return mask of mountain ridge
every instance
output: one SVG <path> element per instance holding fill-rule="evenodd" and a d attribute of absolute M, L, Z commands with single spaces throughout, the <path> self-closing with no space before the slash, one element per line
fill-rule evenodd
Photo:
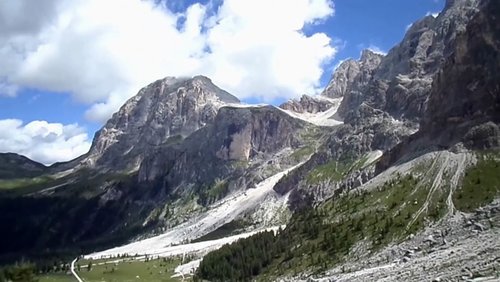
<path fill-rule="evenodd" d="M 201 76 L 177 79 L 170 77 L 153 82 L 128 101 L 96 135 L 90 152 L 74 161 L 56 166 L 54 172 L 68 172 L 29 195 L 10 199 L 0 211 L 0 219 L 16 227 L 5 234 L 17 244 L 0 243 L 0 254 L 41 250 L 40 246 L 57 249 L 77 245 L 79 254 L 88 254 L 124 243 L 136 242 L 100 254 L 122 255 L 130 251 L 127 246 L 144 246 L 143 252 L 156 252 L 146 243 L 156 241 L 165 257 L 185 249 L 186 253 L 194 246 L 177 237 L 184 236 L 186 240 L 205 240 L 221 233 L 226 234 L 226 242 L 264 230 L 277 230 L 272 240 L 279 246 L 296 246 L 283 253 L 266 253 L 269 264 L 259 266 L 259 279 L 309 280 L 312 271 L 323 271 L 323 276 L 349 279 L 343 268 L 352 269 L 359 281 L 385 275 L 375 267 L 394 259 L 396 266 L 388 264 L 392 278 L 402 279 L 402 274 L 392 270 L 417 257 L 416 262 L 435 274 L 444 261 L 423 262 L 427 251 L 441 253 L 440 246 L 448 247 L 447 237 L 460 246 L 475 229 L 490 246 L 496 249 L 492 234 L 497 226 L 486 223 L 497 218 L 498 193 L 494 185 L 498 157 L 496 151 L 500 143 L 498 67 L 498 24 L 493 11 L 499 8 L 495 1 L 479 0 L 450 0 L 438 17 L 427 16 L 410 27 L 403 40 L 384 56 L 366 49 L 357 60 L 348 60 L 339 65 L 322 94 L 288 101 L 277 107 L 266 105 L 245 105 Z M 39 219 L 31 221 L 33 215 L 16 209 L 16 202 L 48 209 Z M 201 258 L 197 261 L 205 271 L 211 260 L 201 261 L 202 256 L 217 243 L 209 240 L 192 252 Z M 19 236 L 50 227 L 53 233 L 49 239 Z M 471 265 L 487 275 L 489 264 L 479 265 L 472 261 L 460 262 L 453 256 L 449 259 L 459 265 Z M 85 221 L 77 228 L 61 218 L 62 213 Z M 480 247 L 470 246 L 467 253 L 483 258 Z M 458 271 L 450 265 L 445 274 L 451 277 Z M 472 214 L 474 207 L 481 207 L 489 212 Z M 475 188 L 476 178 L 481 178 L 483 189 Z M 227 225 L 239 226 L 227 234 Z M 204 227 L 202 222 L 214 224 L 213 228 Z M 398 248 L 411 249 L 411 256 Z M 443 106 L 441 102 L 450 97 L 454 98 Z M 374 276 L 362 272 L 370 268 Z M 179 246 L 163 247 L 173 242 Z M 442 231 L 449 230 L 451 238 Z"/>
<path fill-rule="evenodd" d="M 22 177 L 34 177 L 42 174 L 47 171 L 47 167 L 42 164 L 32 160 L 25 156 L 19 154 L 13 153 L 0 153 L 0 179 L 8 179 Z"/>

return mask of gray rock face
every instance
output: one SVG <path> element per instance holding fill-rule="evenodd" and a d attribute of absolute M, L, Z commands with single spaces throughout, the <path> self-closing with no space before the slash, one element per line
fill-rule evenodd
<path fill-rule="evenodd" d="M 499 143 L 498 125 L 500 119 L 500 25 L 497 18 L 500 5 L 497 1 L 490 1 L 473 19 L 465 32 L 457 36 L 456 45 L 451 56 L 447 60 L 442 70 L 437 76 L 430 96 L 428 109 L 421 124 L 421 131 L 430 134 L 434 137 L 439 137 L 440 145 L 448 146 L 456 142 L 464 141 L 464 136 L 467 140 L 466 145 L 474 148 L 485 149 L 489 147 L 498 147 Z"/>
<path fill-rule="evenodd" d="M 384 156 L 378 166 L 378 171 L 382 171 L 407 154 L 431 148 L 459 148 L 463 145 L 470 149 L 484 149 L 500 147 L 500 132 L 499 128 L 500 118 L 500 62 L 499 51 L 500 25 L 495 18 L 500 4 L 495 1 L 483 1 L 485 6 L 474 17 L 469 24 L 466 31 L 457 36 L 455 48 L 444 64 L 443 68 L 435 78 L 429 100 L 429 105 L 420 124 L 420 128 L 418 132 L 386 154 Z"/>
<path fill-rule="evenodd" d="M 352 59 L 348 59 L 340 64 L 334 73 L 329 83 L 325 89 L 321 94 L 327 97 L 336 98 L 343 97 L 350 89 L 353 84 L 355 79 L 360 71 L 360 62 Z"/>
<path fill-rule="evenodd" d="M 477 10 L 477 0 L 457 0 L 448 3 L 444 11 L 436 18 L 428 16 L 416 22 L 410 27 L 401 43 L 396 46 L 383 58 L 375 58 L 372 54 L 368 60 L 362 56 L 360 62 L 365 61 L 364 66 L 356 67 L 356 62 L 348 61 L 339 67 L 329 88 L 331 92 L 326 91 L 326 95 L 334 95 L 329 93 L 341 93 L 345 98 L 339 110 L 340 116 L 348 118 L 351 111 L 356 111 L 361 104 L 365 103 L 372 107 L 386 111 L 397 119 L 406 119 L 417 122 L 422 116 L 426 107 L 434 75 L 440 70 L 445 58 L 450 55 L 457 34 L 464 31 L 468 21 Z M 352 79 L 353 75 L 358 78 Z"/>
<path fill-rule="evenodd" d="M 288 110 L 299 113 L 314 113 L 323 112 L 331 108 L 334 104 L 330 101 L 326 99 L 319 97 L 312 97 L 307 95 L 303 95 L 300 100 L 294 99 L 288 101 L 279 106 L 279 107 L 283 109 Z"/>
<path fill-rule="evenodd" d="M 189 183 L 197 185 L 201 185 L 214 182 L 215 178 L 222 179 L 231 178 L 241 183 L 240 177 L 253 171 L 247 165 L 252 162 L 255 168 L 270 160 L 274 154 L 287 147 L 295 148 L 302 144 L 299 133 L 308 125 L 304 122 L 291 117 L 272 106 L 243 108 L 227 106 L 220 109 L 213 123 L 187 137 L 179 146 L 167 146 L 158 148 L 156 152 L 145 159 L 139 171 L 139 181 L 153 181 L 160 178 L 167 179 L 170 186 L 174 187 L 182 183 Z M 246 179 L 245 184 L 238 188 L 242 189 L 251 184 Z"/>
<path fill-rule="evenodd" d="M 273 153 L 285 147 L 296 147 L 300 145 L 299 138 L 293 134 L 305 127 L 305 123 L 299 120 L 294 119 L 271 106 L 259 108 L 239 108 L 225 107 L 221 109 L 216 119 L 214 130 L 215 138 L 212 138 L 218 148 L 215 155 L 219 158 L 229 160 L 248 160 L 260 154 L 268 154 Z"/>
<path fill-rule="evenodd" d="M 415 132 L 418 128 L 419 122 L 424 116 L 435 75 L 442 69 L 445 59 L 450 56 L 456 43 L 457 34 L 464 31 L 467 24 L 477 11 L 478 1 L 472 0 L 458 0 L 448 3 L 444 11 L 436 18 L 428 16 L 418 21 L 410 27 L 403 40 L 384 57 L 378 56 L 370 52 L 364 52 L 359 62 L 359 71 L 355 79 L 348 80 L 347 86 L 341 87 L 349 90 L 344 93 L 344 98 L 337 114 L 344 118 L 344 123 L 350 125 L 353 131 L 346 135 L 351 139 L 356 136 L 357 141 L 349 142 L 350 147 L 358 148 L 388 150 L 395 145 L 406 136 Z M 345 151 L 344 141 L 337 138 L 332 138 L 333 143 L 329 145 L 334 155 L 341 151 Z M 442 100 L 433 102 L 431 106 L 440 107 L 441 101 L 448 100 L 444 96 Z M 370 132 L 377 132 L 380 138 L 370 138 Z M 379 130 L 388 127 L 400 128 L 391 133 L 390 130 Z M 340 74 L 334 76 L 346 76 L 342 73 L 345 68 L 338 67 Z M 359 150 L 355 148 L 354 154 L 359 154 Z"/>
<path fill-rule="evenodd" d="M 436 73 L 440 70 L 445 59 L 451 54 L 457 35 L 463 32 L 469 20 L 476 11 L 478 1 L 466 0 L 450 1 L 443 12 L 436 18 L 428 16 L 412 25 L 401 44 L 393 49 L 389 53 L 385 61 L 381 63 L 380 69 L 375 76 L 379 79 L 390 81 L 386 96 L 385 110 L 397 118 L 405 118 L 419 120 L 425 111 L 433 80 Z"/>
<path fill-rule="evenodd" d="M 342 103 L 340 105 L 337 114 L 340 118 L 345 118 L 347 113 L 361 105 L 364 89 L 371 80 L 373 73 L 378 67 L 383 57 L 382 55 L 373 52 L 369 50 L 364 50 L 361 55 L 361 57 L 358 61 L 350 59 L 342 63 L 335 71 L 330 82 L 321 95 L 332 98 L 339 97 L 343 97 Z"/>
<path fill-rule="evenodd" d="M 169 77 L 155 82 L 142 89 L 138 94 L 122 106 L 96 135 L 89 153 L 69 163 L 59 165 L 60 170 L 71 168 L 88 168 L 98 170 L 99 173 L 137 171 L 137 182 L 142 187 L 153 187 L 159 194 L 155 196 L 158 203 L 169 199 L 173 195 L 180 196 L 192 193 L 201 193 L 219 180 L 223 180 L 230 187 L 241 190 L 245 189 L 282 169 L 281 165 L 286 166 L 296 164 L 296 160 L 290 161 L 289 155 L 297 148 L 304 146 L 303 130 L 314 126 L 302 120 L 295 118 L 272 106 L 249 106 L 239 105 L 238 99 L 212 84 L 208 78 L 199 77 L 178 79 Z M 290 101 L 281 107 L 300 113 L 313 113 L 322 112 L 334 106 L 332 100 L 324 97 L 303 96 L 299 101 Z"/>
<path fill-rule="evenodd" d="M 87 156 L 82 162 L 85 166 L 91 166 L 106 167 L 116 169 L 133 169 L 139 166 L 143 158 L 152 148 L 172 141 L 172 139 L 185 137 L 213 121 L 220 107 L 228 103 L 240 103 L 237 98 L 215 86 L 208 78 L 201 76 L 190 78 L 184 78 L 178 79 L 169 77 L 155 82 L 140 90 L 138 94 L 126 102 L 120 109 L 95 136 L 90 151 Z"/>
<path fill-rule="evenodd" d="M 349 92 L 359 90 L 361 86 L 366 84 L 370 80 L 372 73 L 379 65 L 383 56 L 368 50 L 363 50 L 360 60 L 358 61 L 351 59 L 347 60 L 340 64 L 338 68 L 335 71 L 329 83 L 321 95 L 332 98 L 345 97 Z"/>

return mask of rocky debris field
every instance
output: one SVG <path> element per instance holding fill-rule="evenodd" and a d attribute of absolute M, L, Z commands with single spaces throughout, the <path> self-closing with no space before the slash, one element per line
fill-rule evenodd
<path fill-rule="evenodd" d="M 286 279 L 282 281 L 414 281 L 500 281 L 500 199 L 495 202 L 472 213 L 466 213 L 456 212 L 418 234 L 399 244 L 394 244 L 375 254 L 368 252 L 363 256 L 347 258 L 347 262 L 320 275 L 315 275 L 295 277 L 290 280 Z"/>

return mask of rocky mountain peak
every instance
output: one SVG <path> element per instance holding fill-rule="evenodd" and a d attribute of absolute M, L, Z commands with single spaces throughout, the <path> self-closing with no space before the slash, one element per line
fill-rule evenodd
<path fill-rule="evenodd" d="M 190 78 L 183 78 L 167 77 L 156 81 L 141 89 L 137 95 L 129 99 L 95 136 L 89 153 L 82 162 L 85 166 L 106 166 L 113 163 L 113 169 L 132 169 L 137 168 L 149 149 L 167 142 L 174 137 L 183 138 L 213 121 L 220 107 L 230 103 L 240 103 L 237 98 L 213 84 L 209 78 L 202 76 L 197 76 Z M 123 164 L 117 166 L 116 161 Z"/>
<path fill-rule="evenodd" d="M 494 0 L 481 1 L 483 6 L 480 12 L 476 13 L 466 26 L 466 31 L 457 35 L 455 42 L 451 49 L 451 55 L 447 57 L 442 67 L 434 79 L 430 93 L 429 102 L 425 114 L 421 120 L 419 131 L 384 155 L 378 166 L 379 171 L 383 170 L 405 156 L 418 153 L 431 148 L 440 150 L 445 149 L 451 149 L 456 152 L 470 149 L 489 150 L 500 147 L 500 55 L 500 41 L 494 39 L 500 37 L 500 26 L 497 19 L 500 3 Z M 471 1 L 452 1 L 455 5 Z"/>
<path fill-rule="evenodd" d="M 202 92 L 205 93 L 209 93 L 213 95 L 222 102 L 227 103 L 240 103 L 239 99 L 227 92 L 219 88 L 213 83 L 211 79 L 207 77 L 202 75 L 198 75 L 193 77 L 192 79 L 188 79 L 188 85 L 201 91 L 203 88 L 209 92 Z"/>
<path fill-rule="evenodd" d="M 333 74 L 331 79 L 329 83 L 321 95 L 332 98 L 336 98 L 343 97 L 347 92 L 349 87 L 359 73 L 360 63 L 352 59 L 350 59 L 341 63 L 337 68 Z"/>
<path fill-rule="evenodd" d="M 384 55 L 380 53 L 375 52 L 369 49 L 364 49 L 361 54 L 360 61 L 360 63 L 366 67 L 367 68 L 372 69 L 379 65 L 381 59 Z"/>
<path fill-rule="evenodd" d="M 327 99 L 322 96 L 312 96 L 304 95 L 297 99 L 293 99 L 288 101 L 284 103 L 279 106 L 280 108 L 298 113 L 310 113 L 315 114 L 313 113 L 323 112 L 331 108 L 335 104 L 329 99 Z"/>
<path fill-rule="evenodd" d="M 331 98 L 336 98 L 343 97 L 352 90 L 356 81 L 366 81 L 371 75 L 372 71 L 378 67 L 383 56 L 370 50 L 367 49 L 362 51 L 361 55 L 359 60 L 349 59 L 341 63 L 335 70 L 329 83 L 321 95 Z"/>
<path fill-rule="evenodd" d="M 363 52 L 361 60 L 356 63 L 355 79 L 345 79 L 347 65 L 337 69 L 329 86 L 331 95 L 341 93 L 345 97 L 339 109 L 339 115 L 345 118 L 349 116 L 358 116 L 356 112 L 362 104 L 385 111 L 395 118 L 418 122 L 424 113 L 433 80 L 446 58 L 451 55 L 456 37 L 465 30 L 467 23 L 477 11 L 478 0 L 456 0 L 448 2 L 446 8 L 436 17 L 429 15 L 414 23 L 408 30 L 402 41 L 388 52 L 387 56 L 376 56 L 368 51 Z"/>

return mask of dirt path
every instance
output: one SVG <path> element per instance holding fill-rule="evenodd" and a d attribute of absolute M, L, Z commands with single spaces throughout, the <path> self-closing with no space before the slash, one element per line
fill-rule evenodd
<path fill-rule="evenodd" d="M 71 272 L 78 282 L 83 282 L 83 281 L 78 275 L 75 270 L 75 264 L 78 258 L 75 258 L 71 263 L 70 272 L 71 270 Z"/>

